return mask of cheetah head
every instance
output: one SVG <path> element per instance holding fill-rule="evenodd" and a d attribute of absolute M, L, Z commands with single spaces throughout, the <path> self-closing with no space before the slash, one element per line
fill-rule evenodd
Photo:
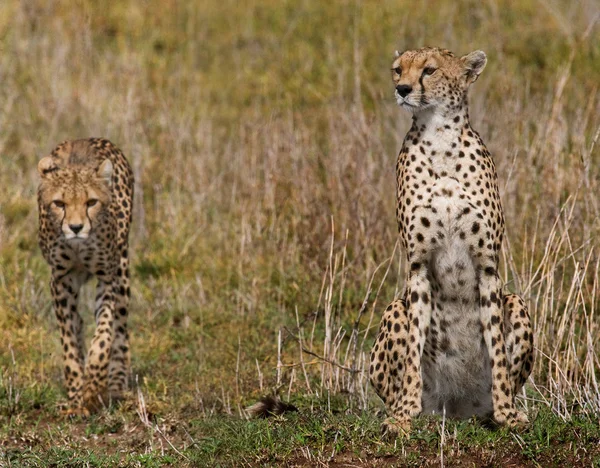
<path fill-rule="evenodd" d="M 62 167 L 50 155 L 40 160 L 37 167 L 41 177 L 39 194 L 41 203 L 45 209 L 49 219 L 50 225 L 68 241 L 87 239 L 102 215 L 107 209 L 110 203 L 111 195 L 110 190 L 113 167 L 111 161 L 106 159 L 97 168 L 81 166 L 70 166 Z"/>
<path fill-rule="evenodd" d="M 434 109 L 439 111 L 450 110 L 457 110 L 464 106 L 468 87 L 475 82 L 487 63 L 487 57 L 483 51 L 477 50 L 459 58 L 455 57 L 453 53 L 445 49 L 433 48 L 426 47 L 421 49 L 404 51 L 403 53 L 396 52 L 396 57 L 392 65 L 392 77 L 395 87 L 395 95 L 398 105 L 415 114 L 427 109 Z"/>

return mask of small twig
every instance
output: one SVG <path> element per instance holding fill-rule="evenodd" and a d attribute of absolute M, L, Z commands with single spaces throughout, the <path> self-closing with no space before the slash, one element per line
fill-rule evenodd
<path fill-rule="evenodd" d="M 303 348 L 303 352 L 304 352 L 310 355 L 339 368 L 348 372 L 353 373 L 359 373 L 363 371 L 361 371 L 352 369 L 339 364 L 336 362 L 319 355 L 305 348 Z"/>
<path fill-rule="evenodd" d="M 153 429 L 160 435 L 175 452 L 181 457 L 188 461 L 189 461 L 189 458 L 177 449 L 169 440 L 163 433 L 158 426 L 159 425 L 154 425 Z"/>

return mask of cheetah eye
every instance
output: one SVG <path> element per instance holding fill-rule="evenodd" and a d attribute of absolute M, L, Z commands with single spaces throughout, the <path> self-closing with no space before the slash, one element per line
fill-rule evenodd
<path fill-rule="evenodd" d="M 86 202 L 87 207 L 91 207 L 95 206 L 98 202 L 98 200 L 96 199 L 91 199 Z"/>
<path fill-rule="evenodd" d="M 397 67 L 392 69 L 396 74 L 400 75 L 402 74 L 402 70 L 401 67 Z"/>
<path fill-rule="evenodd" d="M 62 209 L 65 207 L 65 203 L 63 201 L 59 200 L 55 200 L 52 202 L 57 208 Z"/>
<path fill-rule="evenodd" d="M 423 76 L 429 76 L 433 74 L 437 69 L 432 67 L 426 67 L 423 71 Z"/>

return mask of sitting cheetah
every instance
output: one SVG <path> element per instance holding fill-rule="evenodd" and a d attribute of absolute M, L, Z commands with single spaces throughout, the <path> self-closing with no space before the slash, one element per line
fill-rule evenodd
<path fill-rule="evenodd" d="M 93 138 L 64 142 L 52 151 L 51 155 L 40 160 L 38 167 L 41 178 L 38 194 L 39 218 L 39 243 L 44 257 L 51 267 L 51 289 L 56 316 L 59 323 L 65 366 L 64 371 L 70 407 L 67 413 L 85 415 L 106 401 L 107 389 L 110 398 L 119 399 L 126 388 L 129 370 L 129 338 L 127 328 L 127 309 L 130 293 L 128 263 L 128 236 L 131 219 L 133 195 L 133 173 L 123 153 L 108 140 Z M 98 280 L 95 311 L 96 330 L 84 364 L 83 322 L 77 310 L 79 288 L 94 275 Z"/>
<path fill-rule="evenodd" d="M 530 374 L 533 361 L 533 334 L 526 305 L 518 295 L 503 294 L 498 268 L 504 223 L 494 163 L 481 138 L 468 122 L 467 91 L 485 67 L 488 58 L 481 50 L 459 58 L 444 49 L 424 48 L 397 54 L 392 70 L 398 105 L 414 114 L 412 126 L 405 138 L 397 163 L 397 219 L 409 270 L 404 296 L 390 305 L 383 315 L 378 336 L 371 352 L 370 379 L 390 414 L 382 428 L 393 433 L 409 431 L 411 418 L 421 413 L 446 413 L 448 417 L 465 418 L 473 416 L 492 418 L 496 423 L 511 426 L 526 424 L 527 416 L 516 409 L 514 398 Z"/>

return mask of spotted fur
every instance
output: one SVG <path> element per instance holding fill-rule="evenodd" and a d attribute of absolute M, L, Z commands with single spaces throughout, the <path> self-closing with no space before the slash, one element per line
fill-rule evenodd
<path fill-rule="evenodd" d="M 108 140 L 97 138 L 63 142 L 37 164 L 41 179 L 38 193 L 39 221 L 39 243 L 44 257 L 52 269 L 50 286 L 56 315 L 60 330 L 64 361 L 64 371 L 71 413 L 85 414 L 111 399 L 119 399 L 127 387 L 130 362 L 129 339 L 127 328 L 128 305 L 130 294 L 128 250 L 128 236 L 132 215 L 133 189 L 133 172 L 123 153 Z M 86 359 L 83 338 L 83 322 L 77 306 L 80 287 L 94 275 L 98 280 L 95 310 L 96 329 Z"/>
<path fill-rule="evenodd" d="M 483 51 L 475 51 L 459 59 L 445 49 L 426 48 L 399 53 L 392 66 L 392 75 L 398 104 L 413 114 L 412 126 L 406 136 L 397 161 L 397 221 L 409 268 L 404 296 L 389 306 L 382 317 L 378 336 L 371 352 L 370 379 L 390 414 L 384 425 L 390 432 L 408 431 L 413 417 L 421 413 L 446 413 L 449 417 L 467 418 L 471 416 L 490 417 L 498 423 L 512 426 L 527 423 L 526 415 L 516 410 L 514 397 L 530 374 L 533 361 L 533 334 L 526 305 L 518 295 L 503 293 L 498 271 L 499 257 L 504 229 L 504 217 L 500 199 L 494 162 L 480 137 L 468 121 L 467 90 L 485 67 L 487 59 Z"/>

